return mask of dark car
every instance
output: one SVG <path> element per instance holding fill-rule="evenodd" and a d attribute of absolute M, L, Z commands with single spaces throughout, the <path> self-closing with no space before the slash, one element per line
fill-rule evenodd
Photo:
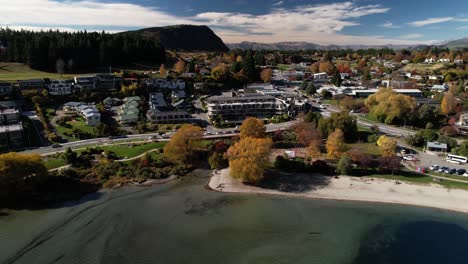
<path fill-rule="evenodd" d="M 454 174 L 458 171 L 455 169 L 449 169 L 448 172 L 450 174 Z"/>
<path fill-rule="evenodd" d="M 459 175 L 463 175 L 466 171 L 465 169 L 459 169 L 455 172 Z"/>
<path fill-rule="evenodd" d="M 57 144 L 52 144 L 51 147 L 54 148 L 58 148 L 62 147 L 62 145 L 55 143 Z"/>

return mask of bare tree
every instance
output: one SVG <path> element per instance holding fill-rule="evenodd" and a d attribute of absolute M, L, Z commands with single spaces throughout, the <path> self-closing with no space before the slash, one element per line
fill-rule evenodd
<path fill-rule="evenodd" d="M 67 67 L 69 72 L 73 72 L 72 71 L 74 65 L 74 63 L 73 59 L 69 59 L 67 62 Z"/>
<path fill-rule="evenodd" d="M 59 58 L 56 62 L 56 69 L 58 74 L 63 75 L 65 66 L 65 63 L 63 59 Z"/>

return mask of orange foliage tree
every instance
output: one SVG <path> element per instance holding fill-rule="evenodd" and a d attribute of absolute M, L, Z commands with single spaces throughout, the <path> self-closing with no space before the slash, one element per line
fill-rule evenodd
<path fill-rule="evenodd" d="M 180 74 L 184 72 L 185 72 L 185 68 L 186 66 L 185 61 L 181 60 L 180 60 L 175 64 L 174 68 L 175 72 L 179 73 Z"/>
<path fill-rule="evenodd" d="M 262 70 L 260 76 L 262 80 L 266 83 L 270 82 L 271 78 L 272 78 L 272 74 L 273 74 L 271 69 L 269 68 L 267 68 Z"/>
<path fill-rule="evenodd" d="M 255 138 L 261 138 L 265 137 L 266 129 L 265 125 L 263 120 L 253 117 L 247 117 L 242 124 L 239 129 L 240 133 L 240 138 L 252 137 Z"/>
<path fill-rule="evenodd" d="M 171 139 L 164 147 L 164 154 L 166 158 L 170 161 L 178 163 L 189 162 L 193 160 L 195 150 L 200 147 L 200 140 L 202 137 L 203 130 L 200 127 L 191 125 L 185 125 L 178 130 Z"/>
<path fill-rule="evenodd" d="M 321 138 L 321 134 L 319 130 L 315 127 L 313 123 L 305 122 L 306 121 L 302 121 L 297 123 L 293 126 L 296 136 L 296 140 L 301 144 L 305 146 L 309 145 L 313 140 L 320 140 Z"/>
<path fill-rule="evenodd" d="M 326 143 L 327 155 L 328 158 L 335 159 L 339 158 L 344 154 L 346 153 L 347 147 L 344 141 L 344 134 L 342 130 L 341 129 L 337 129 L 329 135 Z"/>

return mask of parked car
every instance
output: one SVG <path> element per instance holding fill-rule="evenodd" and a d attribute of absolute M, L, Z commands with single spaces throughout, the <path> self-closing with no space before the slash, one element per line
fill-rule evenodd
<path fill-rule="evenodd" d="M 54 148 L 58 148 L 62 147 L 62 145 L 55 143 L 56 144 L 52 144 L 51 147 Z"/>
<path fill-rule="evenodd" d="M 453 169 L 449 169 L 448 172 L 450 174 L 454 174 L 458 171 L 456 169 L 452 168 Z"/>
<path fill-rule="evenodd" d="M 438 170 L 438 172 L 443 173 L 447 173 L 449 169 L 448 167 L 440 167 Z"/>
<path fill-rule="evenodd" d="M 466 172 L 461 176 L 468 177 L 468 172 Z"/>
<path fill-rule="evenodd" d="M 432 167 L 431 165 L 429 169 L 432 171 L 438 171 L 439 167 L 440 169 L 439 165 L 432 165 Z"/>
<path fill-rule="evenodd" d="M 403 157 L 403 160 L 408 161 L 414 161 L 415 160 L 414 156 L 410 155 L 407 155 Z"/>
<path fill-rule="evenodd" d="M 457 172 L 458 175 L 462 175 L 467 172 L 466 171 L 465 169 L 458 169 Z"/>
<path fill-rule="evenodd" d="M 419 167 L 415 170 L 418 172 L 425 173 L 428 171 L 428 168 L 424 167 Z"/>

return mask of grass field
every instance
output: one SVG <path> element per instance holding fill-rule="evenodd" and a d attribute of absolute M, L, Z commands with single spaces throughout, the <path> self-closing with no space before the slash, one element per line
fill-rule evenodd
<path fill-rule="evenodd" d="M 379 178 L 393 180 L 404 181 L 413 183 L 428 184 L 432 183 L 441 185 L 442 186 L 447 188 L 468 189 L 468 183 L 457 182 L 448 180 L 436 181 L 431 177 L 423 174 L 409 173 L 407 174 L 409 175 L 402 175 L 397 173 L 393 175 L 387 175 L 373 174 L 365 177 Z M 455 176 L 451 177 L 449 178 L 459 178 Z M 446 177 L 448 176 L 444 175 L 442 176 Z"/>
<path fill-rule="evenodd" d="M 70 128 L 59 126 L 55 127 L 57 132 L 59 133 L 61 137 L 71 140 L 77 140 L 76 138 L 64 135 L 66 134 L 64 133 L 70 133 L 75 129 L 77 129 L 85 133 L 89 134 L 94 135 L 94 132 L 93 127 L 86 125 L 86 124 L 83 118 L 80 117 L 66 123 L 72 127 Z"/>
<path fill-rule="evenodd" d="M 163 148 L 166 143 L 164 142 L 151 142 L 153 143 L 149 143 L 140 145 L 136 145 L 134 146 L 130 144 L 128 145 L 121 145 L 107 146 L 99 147 L 102 149 L 106 151 L 114 152 L 118 158 L 131 158 L 142 154 L 150 150 L 158 148 Z"/>
<path fill-rule="evenodd" d="M 45 78 L 56 79 L 69 79 L 75 76 L 84 75 L 89 75 L 87 74 L 66 74 L 60 75 L 56 73 L 50 73 L 32 69 L 27 65 L 20 63 L 12 63 L 0 62 L 0 81 L 12 81 L 30 79 L 41 79 Z"/>
<path fill-rule="evenodd" d="M 45 161 L 45 165 L 48 170 L 53 169 L 61 167 L 65 165 L 66 165 L 64 160 L 57 155 L 58 156 L 48 157 Z"/>
<path fill-rule="evenodd" d="M 352 149 L 359 150 L 361 153 L 371 155 L 376 155 L 376 156 L 381 154 L 379 149 L 377 145 L 374 143 L 352 143 L 354 144 L 349 144 L 349 147 Z"/>
<path fill-rule="evenodd" d="M 409 64 L 404 67 L 403 70 L 407 72 L 411 72 L 415 71 L 419 74 L 433 74 L 435 70 L 442 70 L 446 68 L 447 67 L 443 64 L 441 63 L 437 63 L 435 64 Z"/>

